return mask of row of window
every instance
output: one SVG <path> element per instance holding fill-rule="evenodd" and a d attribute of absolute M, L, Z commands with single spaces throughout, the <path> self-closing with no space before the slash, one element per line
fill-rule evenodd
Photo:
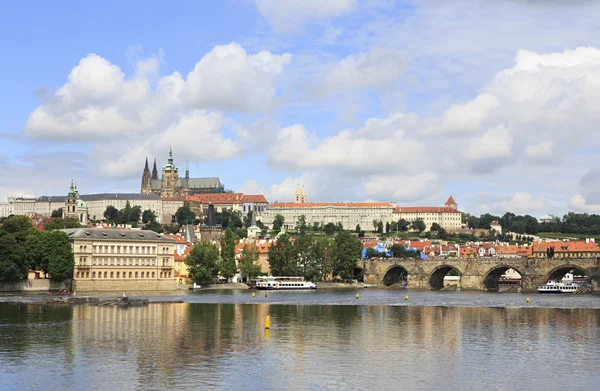
<path fill-rule="evenodd" d="M 92 266 L 157 266 L 157 259 L 137 259 L 109 258 L 92 258 Z M 169 258 L 162 258 L 162 266 L 169 265 Z M 79 265 L 86 265 L 86 258 L 82 257 L 79 260 Z"/>
<path fill-rule="evenodd" d="M 157 249 L 155 246 L 138 246 L 128 245 L 130 246 L 122 245 L 93 245 L 93 252 L 100 254 L 106 253 L 141 254 L 147 254 L 152 255 L 156 253 Z M 79 245 L 79 252 L 87 252 L 87 245 Z M 161 250 L 163 254 L 169 253 L 169 247 L 162 247 Z"/>
<path fill-rule="evenodd" d="M 105 278 L 103 279 L 111 278 L 109 279 L 120 278 L 143 278 L 155 278 L 156 272 L 130 272 L 132 271 L 126 272 L 127 271 L 119 272 L 121 271 L 113 272 L 114 271 L 109 272 L 105 271 L 96 273 L 95 270 L 92 274 L 92 279 L 98 278 L 100 279 Z M 90 272 L 81 272 L 77 271 L 76 274 L 76 278 L 90 278 Z M 172 272 L 159 272 L 159 278 L 171 278 Z"/>

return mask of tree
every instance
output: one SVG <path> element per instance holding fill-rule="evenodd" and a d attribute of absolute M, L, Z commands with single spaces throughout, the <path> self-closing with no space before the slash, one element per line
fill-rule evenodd
<path fill-rule="evenodd" d="M 119 211 L 113 206 L 109 204 L 106 209 L 103 215 L 108 223 L 116 223 L 117 221 Z"/>
<path fill-rule="evenodd" d="M 80 228 L 81 224 L 77 218 L 56 218 L 52 219 L 44 225 L 44 229 L 48 231 L 53 230 L 65 229 L 74 228 Z"/>
<path fill-rule="evenodd" d="M 250 227 L 252 222 L 252 218 L 254 214 L 254 211 L 250 210 L 247 214 L 247 216 L 243 218 L 243 225 L 245 228 L 249 228 Z"/>
<path fill-rule="evenodd" d="M 357 223 L 355 230 L 356 233 L 360 233 L 361 229 L 360 225 L 358 224 Z"/>
<path fill-rule="evenodd" d="M 321 269 L 320 260 L 313 250 L 315 243 L 313 237 L 306 235 L 299 235 L 294 242 L 296 261 L 299 273 L 308 280 L 313 281 L 321 279 Z"/>
<path fill-rule="evenodd" d="M 236 238 L 231 228 L 227 228 L 224 235 L 220 238 L 221 250 L 220 267 L 219 267 L 221 276 L 229 281 L 232 277 L 236 274 L 237 270 L 235 259 L 235 252 Z"/>
<path fill-rule="evenodd" d="M 191 224 L 195 221 L 196 217 L 195 213 L 194 213 L 188 205 L 185 205 L 177 209 L 175 216 L 176 216 L 176 220 L 179 225 Z"/>
<path fill-rule="evenodd" d="M 409 228 L 410 224 L 407 220 L 403 219 L 401 219 L 397 222 L 398 228 L 398 230 L 402 232 L 407 232 Z"/>
<path fill-rule="evenodd" d="M 42 242 L 46 242 L 44 248 L 48 249 L 45 258 L 48 266 L 47 270 L 52 279 L 60 281 L 72 277 L 74 266 L 74 257 L 68 237 L 66 233 L 59 231 L 49 231 L 43 233 L 43 237 Z"/>
<path fill-rule="evenodd" d="M 386 226 L 385 227 L 386 233 L 389 233 L 391 229 L 391 226 L 389 222 L 386 222 Z"/>
<path fill-rule="evenodd" d="M 277 214 L 274 219 L 273 222 L 273 230 L 276 231 L 280 231 L 284 223 L 284 218 L 281 214 Z"/>
<path fill-rule="evenodd" d="M 154 212 L 152 210 L 148 209 L 146 210 L 144 210 L 142 214 L 142 223 L 147 224 L 156 222 L 156 216 Z"/>
<path fill-rule="evenodd" d="M 207 242 L 200 242 L 193 247 L 186 261 L 186 262 L 189 267 L 191 277 L 193 282 L 201 284 L 209 284 L 213 282 L 217 275 L 218 271 L 219 252 L 216 246 Z"/>
<path fill-rule="evenodd" d="M 333 242 L 331 238 L 321 236 L 315 238 L 313 243 L 312 250 L 312 255 L 318 262 L 319 271 L 318 276 L 316 274 L 314 278 L 319 280 L 326 276 L 330 275 L 333 273 L 335 262 L 333 247 Z"/>
<path fill-rule="evenodd" d="M 247 245 L 243 247 L 240 257 L 239 262 L 240 271 L 241 275 L 249 280 L 256 278 L 261 272 L 261 268 L 257 263 L 259 260 L 259 250 L 253 245 Z"/>
<path fill-rule="evenodd" d="M 354 274 L 354 270 L 357 260 L 360 258 L 362 250 L 362 243 L 348 231 L 342 231 L 335 237 L 333 247 L 334 245 L 334 266 L 333 271 L 334 275 L 338 275 L 345 280 L 349 280 L 353 278 Z"/>
<path fill-rule="evenodd" d="M 276 242 L 269 247 L 268 258 L 269 265 L 273 276 L 295 276 L 297 272 L 297 263 L 293 243 L 292 245 L 289 234 L 285 233 L 278 237 Z"/>
<path fill-rule="evenodd" d="M 411 223 L 412 230 L 413 229 L 419 232 L 423 232 L 426 228 L 426 226 L 423 220 L 424 219 L 418 218 Z"/>
<path fill-rule="evenodd" d="M 442 228 L 441 227 L 438 223 L 434 222 L 435 223 L 432 223 L 430 230 L 433 231 L 438 231 Z"/>
<path fill-rule="evenodd" d="M 26 243 L 29 235 L 36 232 L 29 218 L 25 216 L 16 216 L 12 215 L 3 219 L 0 228 L 0 281 L 19 281 L 27 278 L 28 273 L 29 259 Z"/>
<path fill-rule="evenodd" d="M 153 222 L 149 222 L 151 223 L 147 224 L 146 229 L 151 230 L 157 233 L 162 233 L 164 232 L 163 227 L 161 224 L 155 221 Z"/>
<path fill-rule="evenodd" d="M 377 232 L 381 234 L 383 234 L 383 228 L 384 230 L 383 223 L 382 221 L 378 221 L 377 226 Z"/>
<path fill-rule="evenodd" d="M 331 236 L 336 230 L 336 226 L 331 221 L 324 226 L 324 231 L 326 235 Z"/>
<path fill-rule="evenodd" d="M 306 231 L 308 228 L 305 215 L 301 215 L 300 217 L 299 215 L 298 221 L 296 225 L 296 230 L 302 235 L 303 235 L 307 232 Z"/>
<path fill-rule="evenodd" d="M 51 214 L 51 218 L 58 218 L 62 217 L 63 208 L 60 208 L 56 210 L 53 210 Z"/>

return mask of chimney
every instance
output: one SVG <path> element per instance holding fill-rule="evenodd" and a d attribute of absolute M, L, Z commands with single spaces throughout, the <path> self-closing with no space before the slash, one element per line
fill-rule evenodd
<path fill-rule="evenodd" d="M 590 238 L 586 238 L 586 244 L 589 244 L 590 240 Z"/>

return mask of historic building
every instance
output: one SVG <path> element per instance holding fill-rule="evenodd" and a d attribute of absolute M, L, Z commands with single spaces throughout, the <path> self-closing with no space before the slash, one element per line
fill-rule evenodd
<path fill-rule="evenodd" d="M 443 206 L 444 207 L 407 207 L 395 206 L 394 213 L 394 220 L 397 221 L 403 219 L 409 222 L 413 222 L 417 219 L 422 219 L 424 222 L 426 227 L 426 231 L 430 230 L 433 223 L 437 223 L 441 227 L 447 230 L 460 230 L 462 226 L 462 213 L 458 209 L 458 205 L 451 195 Z"/>
<path fill-rule="evenodd" d="M 62 218 L 71 218 L 76 219 L 83 225 L 87 225 L 88 221 L 88 207 L 85 201 L 81 200 L 78 190 L 72 179 L 70 188 L 64 205 L 62 208 Z"/>
<path fill-rule="evenodd" d="M 403 219 L 410 222 L 420 218 L 424 221 L 427 231 L 434 222 L 448 230 L 457 230 L 461 228 L 461 214 L 458 210 L 457 204 L 451 195 L 443 207 L 401 207 L 389 202 L 307 202 L 306 191 L 298 186 L 295 193 L 294 202 L 278 202 L 271 204 L 269 210 L 263 213 L 261 217 L 262 222 L 270 228 L 272 228 L 274 217 L 279 214 L 284 217 L 284 229 L 290 229 L 296 226 L 301 215 L 305 217 L 307 225 L 332 223 L 341 225 L 348 230 L 353 230 L 358 225 L 364 230 L 368 231 L 377 229 L 374 224 L 380 221 L 384 224 Z"/>
<path fill-rule="evenodd" d="M 163 198 L 206 193 L 224 193 L 224 188 L 218 177 L 202 178 L 189 178 L 189 170 L 186 166 L 185 176 L 180 178 L 178 168 L 174 163 L 172 152 L 170 148 L 167 164 L 162 169 L 162 177 L 159 178 L 155 158 L 152 172 L 150 172 L 147 158 L 142 176 L 141 191 L 142 194 L 154 194 Z"/>
<path fill-rule="evenodd" d="M 173 271 L 174 266 L 175 240 L 147 230 L 93 229 L 88 228 L 64 229 L 72 245 L 75 262 L 73 277 L 73 291 L 113 291 L 132 290 L 136 291 L 153 290 L 160 291 L 176 289 Z"/>

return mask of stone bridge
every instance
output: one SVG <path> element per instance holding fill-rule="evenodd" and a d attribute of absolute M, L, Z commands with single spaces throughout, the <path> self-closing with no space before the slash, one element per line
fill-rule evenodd
<path fill-rule="evenodd" d="M 457 258 L 407 259 L 380 259 L 358 260 L 356 269 L 361 269 L 364 274 L 364 283 L 371 284 L 384 285 L 384 279 L 387 273 L 403 273 L 407 275 L 408 289 L 441 289 L 444 285 L 444 276 L 455 268 L 461 275 L 460 284 L 462 290 L 498 290 L 498 278 L 509 269 L 514 269 L 522 276 L 521 283 L 522 292 L 535 291 L 538 285 L 544 284 L 551 279 L 560 279 L 572 269 L 591 278 L 593 291 L 599 290 L 600 258 L 501 258 L 491 257 L 489 258 Z"/>

